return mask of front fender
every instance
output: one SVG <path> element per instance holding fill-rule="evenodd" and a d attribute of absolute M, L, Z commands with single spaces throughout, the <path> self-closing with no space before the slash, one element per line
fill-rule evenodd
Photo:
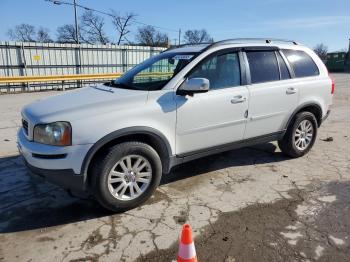
<path fill-rule="evenodd" d="M 162 133 L 157 130 L 153 128 L 142 126 L 137 126 L 131 127 L 121 129 L 113 132 L 105 136 L 99 140 L 90 148 L 85 157 L 81 169 L 81 173 L 84 177 L 84 183 L 86 187 L 87 181 L 87 174 L 91 161 L 97 152 L 106 145 L 110 142 L 119 138 L 131 135 L 147 135 L 155 139 L 159 143 L 163 146 L 166 152 L 166 156 L 165 157 L 169 160 L 173 154 L 170 144 L 168 140 Z M 166 161 L 165 166 L 162 167 L 166 170 L 170 169 L 169 168 L 169 161 Z"/>

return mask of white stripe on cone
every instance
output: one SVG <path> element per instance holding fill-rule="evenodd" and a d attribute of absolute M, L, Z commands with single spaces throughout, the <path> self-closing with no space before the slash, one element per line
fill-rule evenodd
<path fill-rule="evenodd" d="M 179 247 L 179 251 L 178 256 L 182 258 L 183 259 L 191 259 L 195 257 L 196 255 L 195 247 L 193 242 L 190 244 L 185 245 L 187 244 L 180 243 Z"/>

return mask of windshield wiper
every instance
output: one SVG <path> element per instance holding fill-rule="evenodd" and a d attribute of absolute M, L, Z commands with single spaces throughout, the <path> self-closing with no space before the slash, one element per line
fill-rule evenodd
<path fill-rule="evenodd" d="M 113 87 L 127 89 L 134 89 L 134 87 L 127 85 L 123 83 L 117 83 L 113 81 L 112 80 L 109 84 L 110 87 Z"/>

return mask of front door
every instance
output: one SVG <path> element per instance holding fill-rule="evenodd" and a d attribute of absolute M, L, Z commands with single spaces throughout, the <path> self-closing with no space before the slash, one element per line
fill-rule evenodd
<path fill-rule="evenodd" d="M 206 93 L 194 94 L 194 97 L 186 96 L 176 96 L 177 110 L 176 139 L 176 153 L 181 154 L 193 152 L 199 150 L 229 143 L 243 139 L 246 122 L 246 115 L 248 108 L 248 91 L 246 87 L 241 85 L 241 77 L 239 57 L 238 52 L 230 52 L 211 55 L 205 59 L 190 72 L 187 79 L 196 78 L 207 78 L 210 83 L 210 90 Z"/>

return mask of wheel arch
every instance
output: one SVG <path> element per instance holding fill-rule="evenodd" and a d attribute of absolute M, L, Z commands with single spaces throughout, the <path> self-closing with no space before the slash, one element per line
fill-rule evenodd
<path fill-rule="evenodd" d="M 172 150 L 170 144 L 168 140 L 162 133 L 155 129 L 148 127 L 139 126 L 135 127 L 131 127 L 118 130 L 111 133 L 105 136 L 99 140 L 90 148 L 83 161 L 81 169 L 81 173 L 84 177 L 84 181 L 85 189 L 89 184 L 89 174 L 91 170 L 92 165 L 95 159 L 102 155 L 109 147 L 123 142 L 132 141 L 137 141 L 146 143 L 153 147 L 157 152 L 161 158 L 163 173 L 169 172 L 170 168 L 170 161 L 172 154 Z"/>
<path fill-rule="evenodd" d="M 317 121 L 318 127 L 321 125 L 322 121 L 322 108 L 318 103 L 314 102 L 310 103 L 307 103 L 300 105 L 297 107 L 289 118 L 285 126 L 285 130 L 287 130 L 288 127 L 293 120 L 295 116 L 299 113 L 304 111 L 311 112 L 315 117 Z"/>

